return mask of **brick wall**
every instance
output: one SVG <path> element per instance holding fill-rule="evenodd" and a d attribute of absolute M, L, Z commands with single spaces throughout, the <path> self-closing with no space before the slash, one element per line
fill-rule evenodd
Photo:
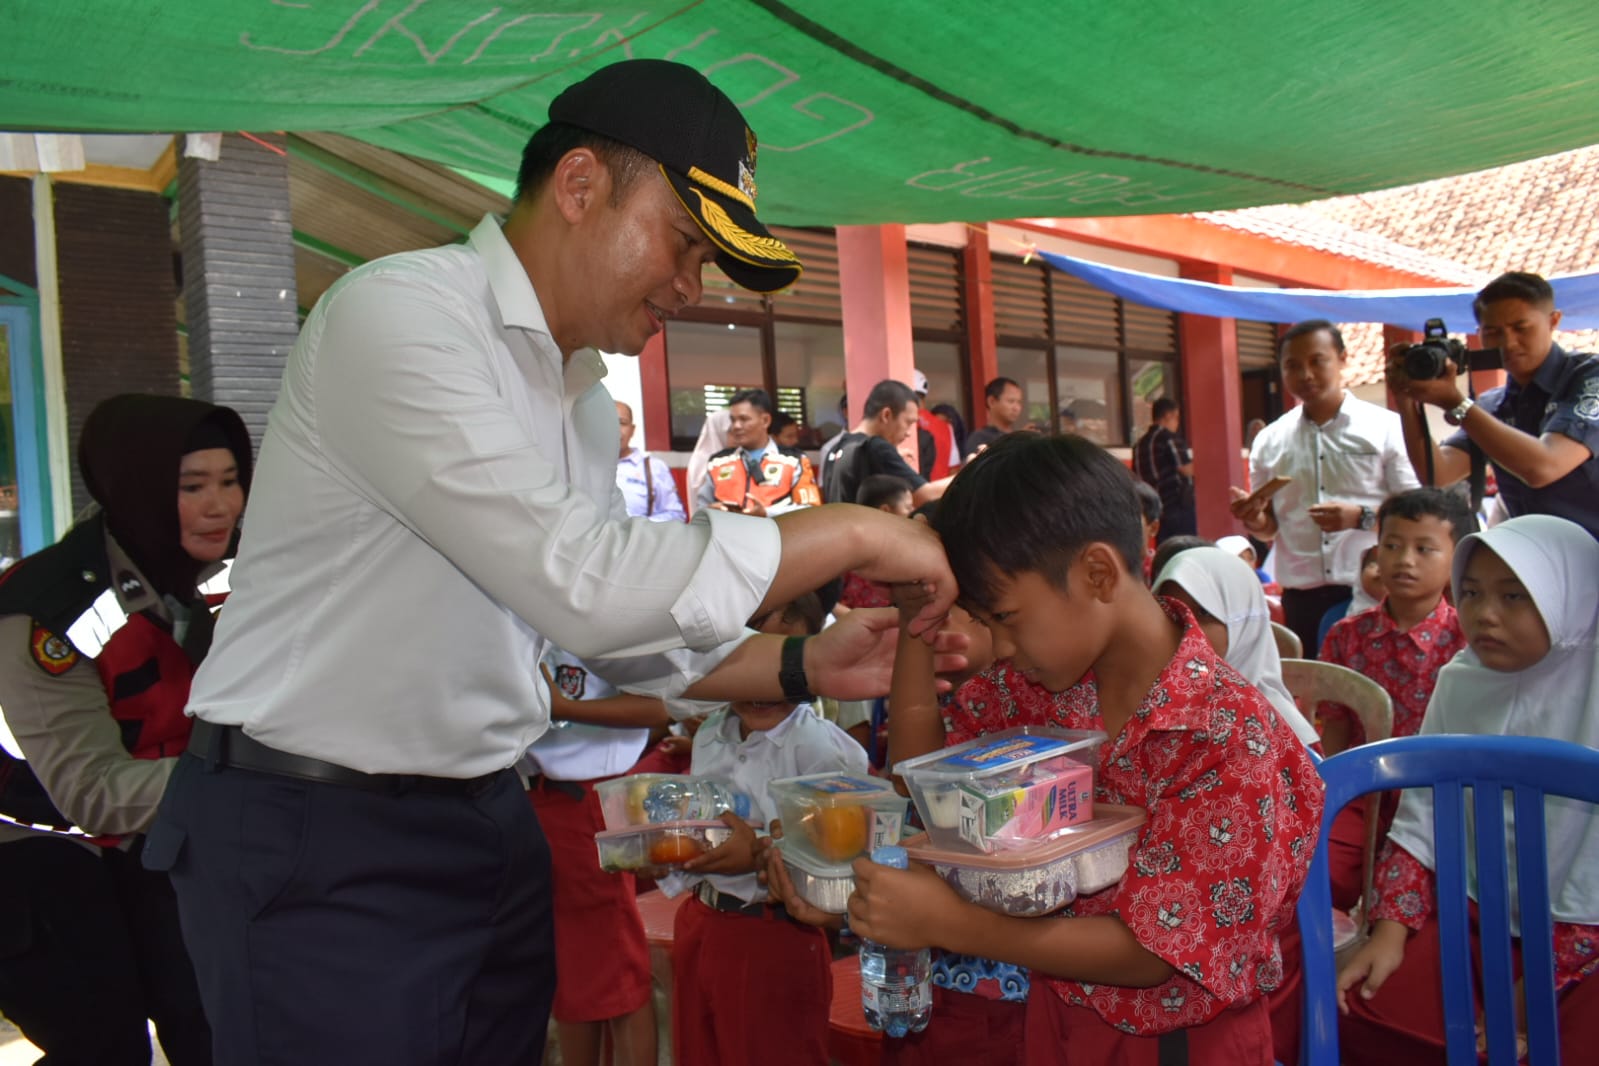
<path fill-rule="evenodd" d="M 69 438 L 73 451 L 73 510 L 88 502 L 75 461 L 77 441 L 87 414 L 104 398 L 124 392 L 178 395 L 180 390 L 175 308 L 176 291 L 167 203 L 159 194 L 61 183 L 54 185 L 61 309 L 61 334 Z"/>

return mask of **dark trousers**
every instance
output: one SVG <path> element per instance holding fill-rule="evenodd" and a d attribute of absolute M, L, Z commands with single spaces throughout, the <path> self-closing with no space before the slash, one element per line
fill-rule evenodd
<path fill-rule="evenodd" d="M 145 863 L 170 870 L 208 1015 L 212 1018 L 218 1066 L 307 1066 L 382 1063 L 386 1066 L 519 1066 L 540 1062 L 554 985 L 549 851 L 515 774 L 506 771 L 473 795 L 442 795 L 419 791 L 377 792 L 210 765 L 187 754 L 180 758 L 147 845 Z"/>
<path fill-rule="evenodd" d="M 211 1061 L 211 1040 L 192 969 L 181 938 L 174 895 L 165 875 L 142 869 L 136 852 L 94 851 L 66 839 L 40 838 L 0 844 L 0 1010 L 42 1051 L 49 1066 L 148 1066 L 151 1056 L 147 1019 L 154 1020 L 164 1053 L 175 1066 L 207 1066 Z"/>
<path fill-rule="evenodd" d="M 1352 599 L 1352 588 L 1340 585 L 1323 585 L 1310 588 L 1284 588 L 1282 598 L 1285 623 L 1302 641 L 1305 659 L 1317 659 L 1319 651 L 1318 635 L 1321 619 L 1329 609 Z"/>
<path fill-rule="evenodd" d="M 1195 508 L 1192 504 L 1182 505 L 1177 504 L 1165 505 L 1164 500 L 1157 538 L 1157 545 L 1175 536 L 1185 535 L 1189 536 L 1197 535 L 1197 520 Z"/>

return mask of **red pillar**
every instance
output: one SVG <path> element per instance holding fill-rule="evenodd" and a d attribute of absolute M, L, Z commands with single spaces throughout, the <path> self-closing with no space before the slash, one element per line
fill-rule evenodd
<path fill-rule="evenodd" d="M 652 336 L 638 356 L 640 374 L 642 417 L 645 429 L 643 446 L 647 451 L 666 452 L 671 450 L 671 420 L 667 365 L 666 333 L 663 329 Z"/>
<path fill-rule="evenodd" d="M 968 422 L 973 430 L 986 425 L 985 391 L 988 382 L 999 376 L 989 234 L 986 225 L 969 226 L 967 244 L 963 252 L 963 296 L 966 309 L 966 333 L 969 356 L 969 394 L 971 401 Z"/>
<path fill-rule="evenodd" d="M 1195 468 L 1195 493 L 1199 534 L 1213 539 L 1236 531 L 1237 526 L 1229 511 L 1229 486 L 1247 487 L 1247 468 L 1242 455 L 1242 415 L 1236 327 L 1233 319 L 1184 314 L 1179 315 L 1179 336 L 1184 390 L 1182 414 L 1184 432 L 1192 446 Z M 1185 261 L 1181 265 L 1181 277 L 1218 284 L 1232 284 L 1232 268 L 1214 263 Z"/>
<path fill-rule="evenodd" d="M 851 427 L 861 419 L 865 398 L 873 386 L 884 379 L 894 379 L 910 385 L 913 381 L 914 359 L 905 226 L 892 224 L 879 226 L 840 226 L 837 230 L 848 408 Z M 914 449 L 915 435 L 909 442 Z"/>

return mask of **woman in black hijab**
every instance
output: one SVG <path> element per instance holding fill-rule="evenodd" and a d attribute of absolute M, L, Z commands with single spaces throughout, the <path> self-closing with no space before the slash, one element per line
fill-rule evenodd
<path fill-rule="evenodd" d="M 231 553 L 252 467 L 249 435 L 240 417 L 228 408 L 172 397 L 125 395 L 106 400 L 89 415 L 80 438 L 79 462 L 85 486 L 96 505 L 53 546 L 20 561 L 0 576 L 0 1008 L 54 1064 L 93 1063 L 102 1066 L 150 1062 L 149 1018 L 173 1066 L 210 1063 L 210 1036 L 180 932 L 174 898 L 164 875 L 141 869 L 139 852 L 173 764 L 187 744 L 190 720 L 183 713 L 193 672 L 209 647 L 213 617 L 200 587 Z"/>

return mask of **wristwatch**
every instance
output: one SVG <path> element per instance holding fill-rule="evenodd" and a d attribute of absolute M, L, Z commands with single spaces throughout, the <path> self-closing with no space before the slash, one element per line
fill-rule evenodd
<path fill-rule="evenodd" d="M 1460 426 L 1467 414 L 1476 404 L 1472 398 L 1466 397 L 1456 406 L 1443 414 L 1444 419 L 1449 425 Z"/>
<path fill-rule="evenodd" d="M 1370 506 L 1361 505 L 1358 523 L 1359 530 L 1370 530 L 1374 528 L 1375 524 L 1375 512 Z"/>

